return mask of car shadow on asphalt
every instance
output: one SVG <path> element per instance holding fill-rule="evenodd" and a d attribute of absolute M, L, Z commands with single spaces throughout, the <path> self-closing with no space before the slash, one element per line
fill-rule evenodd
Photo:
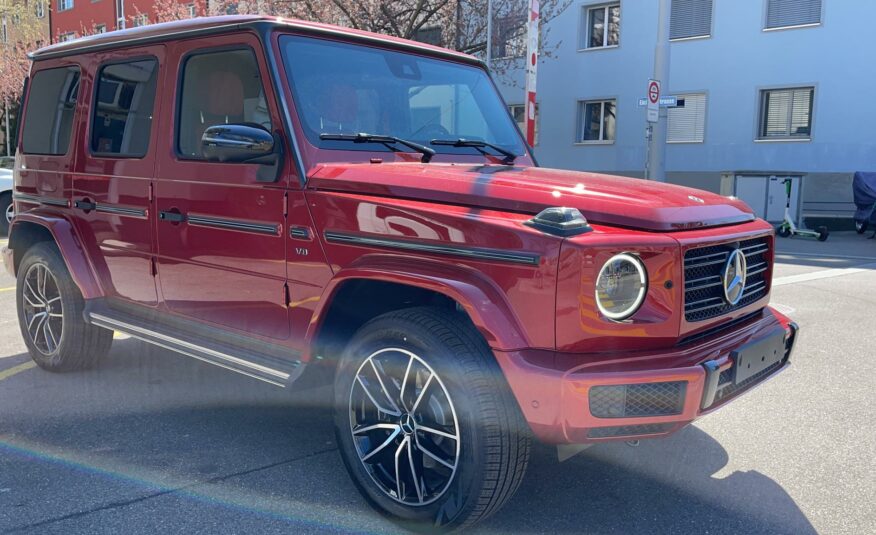
<path fill-rule="evenodd" d="M 120 506 L 148 507 L 148 500 L 173 493 L 201 499 L 250 514 L 265 514 L 293 525 L 321 526 L 328 530 L 387 532 L 396 530 L 366 506 L 348 478 L 335 446 L 327 388 L 293 392 L 263 387 L 249 380 L 132 340 L 116 340 L 112 358 L 96 370 L 62 376 L 36 370 L 11 385 L 18 400 L 8 413 L 0 439 L 21 454 L 121 479 L 138 488 L 130 504 L 123 499 Z M 736 471 L 720 478 L 715 475 L 729 462 L 729 455 L 717 441 L 693 425 L 668 439 L 644 442 L 635 449 L 622 444 L 600 444 L 561 464 L 552 448 L 535 446 L 528 473 L 519 491 L 499 514 L 480 525 L 478 531 L 498 533 L 614 532 L 621 533 L 816 533 L 806 517 L 779 483 L 756 471 Z M 65 515 L 106 509 L 106 503 L 79 503 L 74 511 L 32 512 L 21 517 L 34 529 L 67 519 Z"/>

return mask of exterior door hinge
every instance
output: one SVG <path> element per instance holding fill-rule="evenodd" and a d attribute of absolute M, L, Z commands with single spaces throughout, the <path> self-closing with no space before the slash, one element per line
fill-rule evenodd
<path fill-rule="evenodd" d="M 289 288 L 288 283 L 284 283 L 283 288 L 283 293 L 284 305 L 287 309 L 290 306 L 291 302 L 291 297 Z"/>
<path fill-rule="evenodd" d="M 151 203 L 154 199 L 154 184 L 150 182 L 149 186 L 148 197 L 148 201 Z"/>
<path fill-rule="evenodd" d="M 288 203 L 289 201 L 288 196 L 288 192 L 284 192 L 283 201 L 283 214 L 284 218 L 288 218 Z"/>
<path fill-rule="evenodd" d="M 157 275 L 157 262 L 155 257 L 151 257 L 150 259 L 150 263 L 151 275 L 154 277 L 158 276 Z"/>

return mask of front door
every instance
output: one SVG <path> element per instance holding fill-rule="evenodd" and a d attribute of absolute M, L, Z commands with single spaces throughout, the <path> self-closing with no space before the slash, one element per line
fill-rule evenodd
<path fill-rule="evenodd" d="M 260 48 L 255 36 L 240 34 L 211 40 L 211 48 L 191 50 L 185 42 L 170 45 L 168 64 L 179 65 L 177 89 L 165 106 L 163 129 L 167 137 L 166 155 L 160 159 L 155 193 L 158 218 L 156 225 L 158 273 L 163 302 L 171 312 L 212 325 L 235 329 L 244 333 L 277 340 L 289 338 L 286 291 L 285 214 L 287 181 L 282 179 L 276 183 L 259 182 L 259 164 L 223 163 L 205 160 L 201 148 L 201 138 L 206 128 L 217 124 L 256 123 L 274 132 L 281 128 L 264 62 L 256 52 Z"/>

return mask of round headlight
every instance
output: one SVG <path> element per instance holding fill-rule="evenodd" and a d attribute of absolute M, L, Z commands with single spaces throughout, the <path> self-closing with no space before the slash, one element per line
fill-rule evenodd
<path fill-rule="evenodd" d="M 597 305 L 601 313 L 612 320 L 621 320 L 627 318 L 636 312 L 643 302 L 647 289 L 647 277 L 645 268 L 640 259 L 628 253 L 621 253 L 610 258 L 602 267 L 597 278 L 595 295 Z"/>

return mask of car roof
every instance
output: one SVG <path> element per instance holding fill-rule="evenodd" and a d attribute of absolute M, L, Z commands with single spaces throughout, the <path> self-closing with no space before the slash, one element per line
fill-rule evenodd
<path fill-rule="evenodd" d="M 441 56 L 460 61 L 482 65 L 481 61 L 473 56 L 424 43 L 333 25 L 286 18 L 251 15 L 233 15 L 229 16 L 201 17 L 162 23 L 92 35 L 73 40 L 46 46 L 30 54 L 30 58 L 35 61 L 96 51 L 127 47 L 154 42 L 160 42 L 192 36 L 229 32 L 265 26 L 304 33 L 338 38 L 404 49 L 429 55 Z"/>

